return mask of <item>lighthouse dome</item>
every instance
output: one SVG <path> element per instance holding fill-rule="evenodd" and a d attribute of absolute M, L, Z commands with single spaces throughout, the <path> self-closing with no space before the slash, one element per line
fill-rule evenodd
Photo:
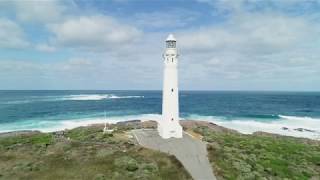
<path fill-rule="evenodd" d="M 166 40 L 167 41 L 176 41 L 176 40 L 173 34 L 169 34 Z"/>

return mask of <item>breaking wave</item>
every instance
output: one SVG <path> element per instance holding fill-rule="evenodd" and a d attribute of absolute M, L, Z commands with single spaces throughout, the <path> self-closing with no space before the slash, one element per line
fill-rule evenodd
<path fill-rule="evenodd" d="M 63 96 L 65 97 L 54 99 L 57 100 L 102 100 L 107 98 L 109 96 L 107 95 L 69 95 L 67 96 Z"/>
<path fill-rule="evenodd" d="M 43 96 L 45 97 L 37 96 L 37 97 L 33 99 L 23 100 L 19 100 L 3 102 L 0 104 L 14 105 L 21 104 L 25 104 L 37 102 L 41 102 L 60 101 L 94 101 L 110 99 L 121 99 L 140 98 L 144 98 L 144 96 L 119 96 L 111 94 L 82 94 L 78 95 L 74 95 L 58 96 Z"/>
<path fill-rule="evenodd" d="M 58 100 L 81 100 L 79 101 L 88 100 L 96 100 L 113 99 L 121 99 L 138 98 L 144 98 L 144 96 L 118 96 L 110 94 L 105 95 L 93 94 L 84 94 L 82 95 L 70 95 L 57 99 Z"/>
<path fill-rule="evenodd" d="M 35 100 L 17 100 L 15 101 L 9 101 L 0 103 L 1 104 L 10 105 L 25 104 L 31 103 L 37 101 Z"/>
<path fill-rule="evenodd" d="M 162 117 L 161 116 L 160 114 L 142 114 L 138 115 L 116 116 L 111 117 L 103 118 L 105 117 L 85 118 L 74 119 L 58 120 L 53 121 L 47 120 L 40 120 L 36 119 L 32 120 L 19 121 L 14 123 L 5 123 L 1 124 L 0 129 L 0 133 L 24 130 L 38 130 L 44 132 L 52 132 L 61 130 L 70 129 L 82 126 L 86 126 L 92 124 L 98 124 L 107 122 L 108 123 L 115 123 L 123 121 L 135 120 L 139 120 L 143 121 L 148 120 L 158 120 Z"/>
<path fill-rule="evenodd" d="M 190 114 L 181 118 L 182 120 L 187 119 L 208 121 L 227 128 L 233 129 L 245 134 L 251 134 L 258 131 L 273 133 L 282 135 L 307 138 L 320 140 L 320 119 L 308 117 L 303 117 L 279 115 L 279 118 L 270 120 L 251 118 L 231 118 L 212 116 L 206 116 L 194 114 Z M 140 114 L 137 115 L 111 116 L 106 118 L 102 117 L 70 119 L 54 120 L 30 120 L 20 121 L 13 123 L 1 124 L 0 128 L 0 132 L 6 132 L 22 130 L 39 130 L 45 132 L 49 132 L 67 129 L 71 129 L 76 127 L 108 122 L 109 123 L 116 123 L 121 121 L 136 120 L 153 120 L 157 121 L 161 120 L 161 114 Z"/>
<path fill-rule="evenodd" d="M 226 119 L 225 117 L 208 116 L 194 115 L 189 115 L 184 119 L 202 120 L 209 121 L 224 127 L 236 130 L 242 133 L 247 134 L 251 134 L 255 132 L 260 131 L 272 133 L 289 136 L 299 137 L 303 137 L 307 138 L 320 140 L 320 119 L 308 117 L 286 116 L 282 115 L 278 115 L 279 119 L 262 120 L 250 118 L 247 119 L 241 118 Z"/>

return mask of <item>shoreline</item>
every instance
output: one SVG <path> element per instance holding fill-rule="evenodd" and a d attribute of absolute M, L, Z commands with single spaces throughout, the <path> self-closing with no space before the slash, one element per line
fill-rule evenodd
<path fill-rule="evenodd" d="M 287 116 L 279 115 L 279 119 L 244 118 L 236 117 L 228 119 L 222 116 L 207 116 L 195 114 L 191 114 L 181 117 L 180 122 L 183 122 L 187 120 L 191 120 L 211 122 L 220 126 L 235 130 L 244 134 L 252 134 L 259 131 L 287 136 L 299 137 L 320 140 L 320 117 Z M 140 120 L 144 121 L 151 120 L 157 121 L 161 120 L 161 114 L 137 114 L 135 115 L 124 115 L 110 116 L 103 118 L 102 115 L 98 117 L 70 118 L 65 118 L 54 120 L 44 118 L 40 119 L 19 121 L 1 124 L 0 133 L 4 133 L 23 130 L 31 130 L 45 132 L 51 132 L 60 131 L 66 129 L 71 129 L 82 126 L 87 126 L 93 124 L 101 124 L 108 123 L 115 124 L 119 122 L 123 122 L 135 120 Z"/>
<path fill-rule="evenodd" d="M 320 142 L 320 137 L 316 138 L 300 137 L 268 132 L 264 131 L 256 131 L 252 133 L 247 133 L 239 132 L 238 130 L 222 126 L 216 123 L 204 120 L 181 120 L 180 123 L 183 127 L 184 128 L 188 128 L 188 129 L 201 126 L 206 126 L 214 130 L 214 131 L 228 133 L 235 133 L 243 135 L 264 135 L 276 137 L 287 137 L 307 140 Z M 73 129 L 81 127 L 88 127 L 92 126 L 96 127 L 100 127 L 102 131 L 104 124 L 105 123 L 92 123 L 90 124 L 77 126 L 72 128 L 68 128 L 47 132 L 39 130 L 21 130 L 4 132 L 0 132 L 0 138 L 5 137 L 15 136 L 22 135 L 30 135 L 40 133 L 52 133 L 64 131 Z M 156 120 L 147 120 L 133 119 L 135 120 L 130 120 L 114 122 L 107 122 L 107 126 L 111 128 L 113 127 L 122 126 L 131 126 L 135 128 L 133 129 L 152 128 L 156 129 L 157 125 Z M 305 129 L 301 128 L 302 131 L 307 130 L 309 129 Z M 281 130 L 286 130 L 285 127 Z"/>

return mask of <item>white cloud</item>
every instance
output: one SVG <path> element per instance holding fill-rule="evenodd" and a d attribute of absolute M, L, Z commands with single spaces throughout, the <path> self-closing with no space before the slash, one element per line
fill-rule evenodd
<path fill-rule="evenodd" d="M 98 48 L 102 47 L 105 48 L 116 48 L 118 47 L 134 41 L 140 36 L 141 32 L 135 27 L 123 24 L 111 17 L 105 16 L 82 16 L 75 18 L 69 19 L 61 23 L 49 26 L 55 35 L 52 41 L 57 44 L 60 45 L 72 47 Z"/>
<path fill-rule="evenodd" d="M 318 35 L 320 32 L 320 26 L 318 22 L 314 20 L 314 14 L 306 14 L 295 16 L 289 14 L 271 10 L 265 11 L 252 11 L 248 10 L 248 4 L 244 5 L 241 3 L 251 3 L 248 1 L 243 1 L 233 4 L 234 1 L 217 1 L 223 4 L 231 12 L 227 17 L 226 21 L 213 25 L 204 25 L 197 29 L 191 29 L 178 32 L 177 37 L 183 60 L 187 65 L 182 65 L 181 71 L 184 74 L 188 73 L 189 81 L 194 83 L 198 78 L 205 79 L 201 84 L 201 89 L 209 89 L 213 88 L 224 89 L 271 89 L 299 90 L 299 88 L 311 89 L 315 89 L 319 87 L 309 82 L 319 81 L 320 73 L 320 52 L 318 43 L 320 39 Z M 193 84 L 186 84 L 186 86 L 192 88 Z M 199 71 L 201 71 L 201 77 L 199 77 Z M 288 5 L 293 5 L 288 2 Z"/>
<path fill-rule="evenodd" d="M 60 61 L 44 62 L 46 61 L 33 61 L 26 59 L 17 61 L 13 60 L 0 60 L 0 89 L 26 89 L 30 88 L 45 89 L 126 89 L 144 88 L 147 84 L 150 90 L 161 86 L 161 69 L 159 68 L 161 64 L 161 56 L 155 61 L 159 64 L 156 70 L 160 73 L 154 77 L 155 71 L 146 64 L 137 63 L 137 59 L 130 57 L 115 57 L 102 55 L 98 57 L 89 56 L 89 58 L 80 56 Z M 144 63 L 148 63 L 147 59 L 143 59 Z M 123 63 L 123 59 L 128 62 Z M 37 82 L 35 86 L 34 82 Z M 156 63 L 151 64 L 155 65 Z"/>
<path fill-rule="evenodd" d="M 225 23 L 221 25 L 200 28 L 200 30 L 184 32 L 180 35 L 181 43 L 182 47 L 188 49 L 196 51 L 197 50 L 205 50 L 213 51 L 222 49 L 236 51 L 258 53 L 270 53 L 270 51 L 279 51 L 298 46 L 302 43 L 310 42 L 316 34 L 320 33 L 320 28 L 307 19 L 290 17 L 281 15 L 265 14 L 251 14 L 249 15 L 243 14 L 237 16 Z"/>
<path fill-rule="evenodd" d="M 38 51 L 47 52 L 51 52 L 49 53 L 54 52 L 56 51 L 56 48 L 52 46 L 50 46 L 47 44 L 39 44 L 35 47 Z"/>
<path fill-rule="evenodd" d="M 190 10 L 180 9 L 170 9 L 166 11 L 151 12 L 147 13 L 140 13 L 136 14 L 132 17 L 135 24 L 149 29 L 152 28 L 166 28 L 164 29 L 179 27 L 184 27 L 192 22 L 193 22 L 199 17 L 199 13 Z"/>
<path fill-rule="evenodd" d="M 277 8 L 286 8 L 290 6 L 299 5 L 308 5 L 314 3 L 320 3 L 320 0 L 195 0 L 202 3 L 206 3 L 210 5 L 211 5 L 217 9 L 223 10 L 238 11 L 242 11 L 246 10 L 246 8 L 250 9 L 259 6 L 259 8 L 263 7 L 260 5 L 262 5 L 270 10 L 270 7 Z"/>
<path fill-rule="evenodd" d="M 12 21 L 8 19 L 0 18 L 0 47 L 3 48 L 24 48 L 28 46 L 29 46 L 29 44 L 26 40 L 25 35 L 22 29 L 19 25 Z"/>
<path fill-rule="evenodd" d="M 27 28 L 33 25 L 46 25 L 39 38 L 34 33 L 34 42 L 39 43 L 33 45 L 38 51 L 49 52 L 56 52 L 48 59 L 38 62 L 27 59 L 19 61 L 0 61 L 0 71 L 1 85 L 17 82 L 29 83 L 31 88 L 37 81 L 37 88 L 42 86 L 46 89 L 57 88 L 81 89 L 85 88 L 102 89 L 161 89 L 162 71 L 162 55 L 167 31 L 176 31 L 180 55 L 180 62 L 179 66 L 181 89 L 283 89 L 287 90 L 310 89 L 319 89 L 315 82 L 320 82 L 320 64 L 319 35 L 320 27 L 315 14 L 311 14 L 307 11 L 295 14 L 281 12 L 281 8 L 297 7 L 302 1 L 282 1 L 270 0 L 277 8 L 259 4 L 267 1 L 241 0 L 237 1 L 219 0 L 215 1 L 199 0 L 212 3 L 212 15 L 218 11 L 219 15 L 214 17 L 210 23 L 209 17 L 201 18 L 205 14 L 192 8 L 187 11 L 169 8 L 165 11 L 158 11 L 150 13 L 139 12 L 121 20 L 121 14 L 117 18 L 104 15 L 102 11 L 92 11 L 87 7 L 82 11 L 67 11 L 64 1 L 46 1 L 38 4 L 33 1 L 24 1 L 21 5 L 17 4 L 13 7 L 21 9 L 16 11 L 17 21 Z M 0 19 L 0 47 L 28 47 L 21 27 L 12 21 Z M 51 60 L 55 57 L 59 58 L 70 55 L 78 58 Z M 65 51 L 56 51 L 64 48 L 68 49 Z M 110 13 L 120 13 L 120 10 Z M 262 11 L 257 11 L 261 7 Z"/>
<path fill-rule="evenodd" d="M 9 2 L 9 5 L 15 9 L 17 18 L 22 21 L 29 22 L 38 22 L 47 23 L 54 22 L 61 19 L 63 15 L 66 11 L 67 9 L 66 2 L 61 1 L 57 0 L 49 0 L 37 1 L 35 0 L 27 1 L 14 0 Z M 71 2 L 73 1 L 68 1 Z"/>

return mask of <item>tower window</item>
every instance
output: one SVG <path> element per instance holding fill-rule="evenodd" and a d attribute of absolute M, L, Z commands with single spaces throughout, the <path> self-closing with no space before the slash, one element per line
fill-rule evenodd
<path fill-rule="evenodd" d="M 176 41 L 173 41 L 169 40 L 171 41 L 166 41 L 166 47 L 169 48 L 175 48 L 176 46 Z"/>
<path fill-rule="evenodd" d="M 171 122 L 172 121 L 175 119 L 171 118 Z"/>
<path fill-rule="evenodd" d="M 172 57 L 172 61 L 173 63 L 173 59 Z"/>
<path fill-rule="evenodd" d="M 175 90 L 172 88 L 171 91 L 172 92 Z"/>

